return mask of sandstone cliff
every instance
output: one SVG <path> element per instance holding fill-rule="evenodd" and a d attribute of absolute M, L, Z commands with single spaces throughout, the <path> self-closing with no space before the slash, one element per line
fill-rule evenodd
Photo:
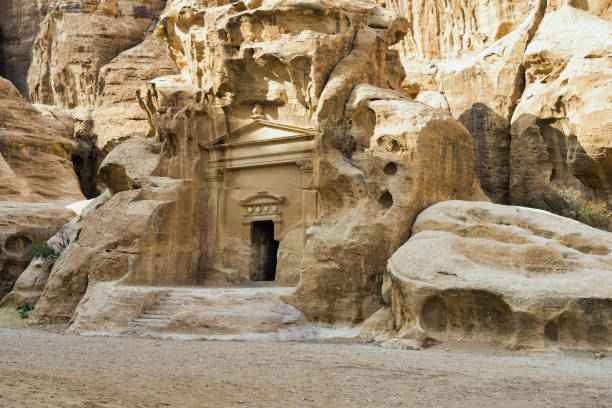
<path fill-rule="evenodd" d="M 597 102 L 600 95 L 610 95 L 609 45 L 611 8 L 610 1 L 494 1 L 485 3 L 474 1 L 406 1 L 383 2 L 386 6 L 406 16 L 412 28 L 401 44 L 402 58 L 408 74 L 403 86 L 405 91 L 422 101 L 436 107 L 446 108 L 469 129 L 473 136 L 477 172 L 484 190 L 491 199 L 499 203 L 520 202 L 526 196 L 553 186 L 579 191 L 591 199 L 602 200 L 611 205 L 609 178 L 601 175 L 609 173 L 609 125 L 601 115 L 611 110 L 607 101 Z M 587 130 L 587 123 L 597 124 L 598 129 Z M 594 137 L 576 135 L 579 133 L 599 135 Z M 593 82 L 597 80 L 597 91 L 593 91 Z M 544 113 L 550 107 L 555 113 Z"/>
<path fill-rule="evenodd" d="M 6 79 L 0 77 L 0 180 L 0 196 L 2 200 L 26 202 L 48 202 L 55 201 L 69 203 L 82 199 L 71 161 L 71 156 L 76 150 L 76 144 L 72 141 L 67 124 L 53 115 L 53 111 L 47 111 L 48 116 L 44 116 L 40 110 L 25 101 L 14 86 Z"/>
<path fill-rule="evenodd" d="M 0 296 L 4 296 L 27 265 L 30 248 L 36 241 L 48 239 L 75 214 L 63 206 L 83 199 L 71 161 L 71 156 L 76 150 L 76 144 L 70 140 L 69 125 L 60 117 L 53 116 L 53 109 L 42 109 L 45 113 L 25 101 L 14 86 L 6 79 L 0 77 L 0 226 Z"/>
<path fill-rule="evenodd" d="M 40 29 L 40 24 L 47 12 L 49 4 L 54 0 L 7 0 L 2 3 L 2 13 L 0 13 L 0 75 L 13 82 L 23 96 L 27 96 L 27 73 L 30 63 L 32 46 Z"/>

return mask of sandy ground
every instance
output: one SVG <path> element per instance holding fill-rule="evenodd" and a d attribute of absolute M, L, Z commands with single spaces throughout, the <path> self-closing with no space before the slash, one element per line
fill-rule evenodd
<path fill-rule="evenodd" d="M 155 340 L 134 338 L 80 337 L 58 333 L 59 327 L 43 328 L 27 328 L 6 310 L 0 312 L 0 407 L 148 407 L 263 407 L 530 407 L 612 407 L 612 357 L 595 360 L 592 353 L 538 353 L 512 352 L 487 346 L 470 346 L 461 343 L 417 351 L 388 350 L 369 344 L 338 342 L 232 342 Z"/>

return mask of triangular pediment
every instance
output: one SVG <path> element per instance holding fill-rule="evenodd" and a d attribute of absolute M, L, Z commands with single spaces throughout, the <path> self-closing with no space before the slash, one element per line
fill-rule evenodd
<path fill-rule="evenodd" d="M 250 123 L 227 134 L 210 143 L 207 147 L 212 149 L 246 144 L 269 143 L 276 140 L 281 141 L 295 138 L 314 137 L 314 133 L 312 129 L 302 128 L 264 120 L 260 119 L 256 119 Z"/>
<path fill-rule="evenodd" d="M 242 206 L 263 205 L 280 205 L 284 201 L 285 197 L 276 195 L 270 194 L 266 191 L 262 191 L 257 193 L 257 194 L 240 201 Z"/>

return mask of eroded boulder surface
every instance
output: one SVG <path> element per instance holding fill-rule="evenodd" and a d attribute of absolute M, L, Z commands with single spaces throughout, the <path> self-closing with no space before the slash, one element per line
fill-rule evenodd
<path fill-rule="evenodd" d="M 382 295 L 391 308 L 380 312 L 369 326 L 375 332 L 391 334 L 391 339 L 385 341 L 389 346 L 423 345 L 451 340 L 495 342 L 514 349 L 559 347 L 571 349 L 608 350 L 612 348 L 612 234 L 539 210 L 477 202 L 448 201 L 434 205 L 420 214 L 415 223 L 412 238 L 389 259 Z"/>
<path fill-rule="evenodd" d="M 52 236 L 67 222 L 75 216 L 74 212 L 60 205 L 52 203 L 33 203 L 0 201 L 0 298 L 10 292 L 15 282 L 30 262 L 30 251 L 35 243 L 46 240 Z"/>
<path fill-rule="evenodd" d="M 473 155 L 470 135 L 459 123 L 447 114 L 417 102 L 400 93 L 367 85 L 358 85 L 347 103 L 346 111 L 352 121 L 356 147 L 349 162 L 338 152 L 328 152 L 320 161 L 320 193 L 327 206 L 325 216 L 308 230 L 308 239 L 302 264 L 300 285 L 289 301 L 304 311 L 309 318 L 326 322 L 363 320 L 376 310 L 379 302 L 373 294 L 382 274 L 386 261 L 399 246 L 407 240 L 414 217 L 424 208 L 447 197 L 472 199 L 484 198 L 473 169 Z"/>

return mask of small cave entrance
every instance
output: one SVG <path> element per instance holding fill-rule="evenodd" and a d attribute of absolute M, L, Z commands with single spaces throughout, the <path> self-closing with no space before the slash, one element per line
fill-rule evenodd
<path fill-rule="evenodd" d="M 251 223 L 251 281 L 274 281 L 276 277 L 277 259 L 277 255 L 279 246 L 279 242 L 274 239 L 274 221 L 256 221 Z"/>

